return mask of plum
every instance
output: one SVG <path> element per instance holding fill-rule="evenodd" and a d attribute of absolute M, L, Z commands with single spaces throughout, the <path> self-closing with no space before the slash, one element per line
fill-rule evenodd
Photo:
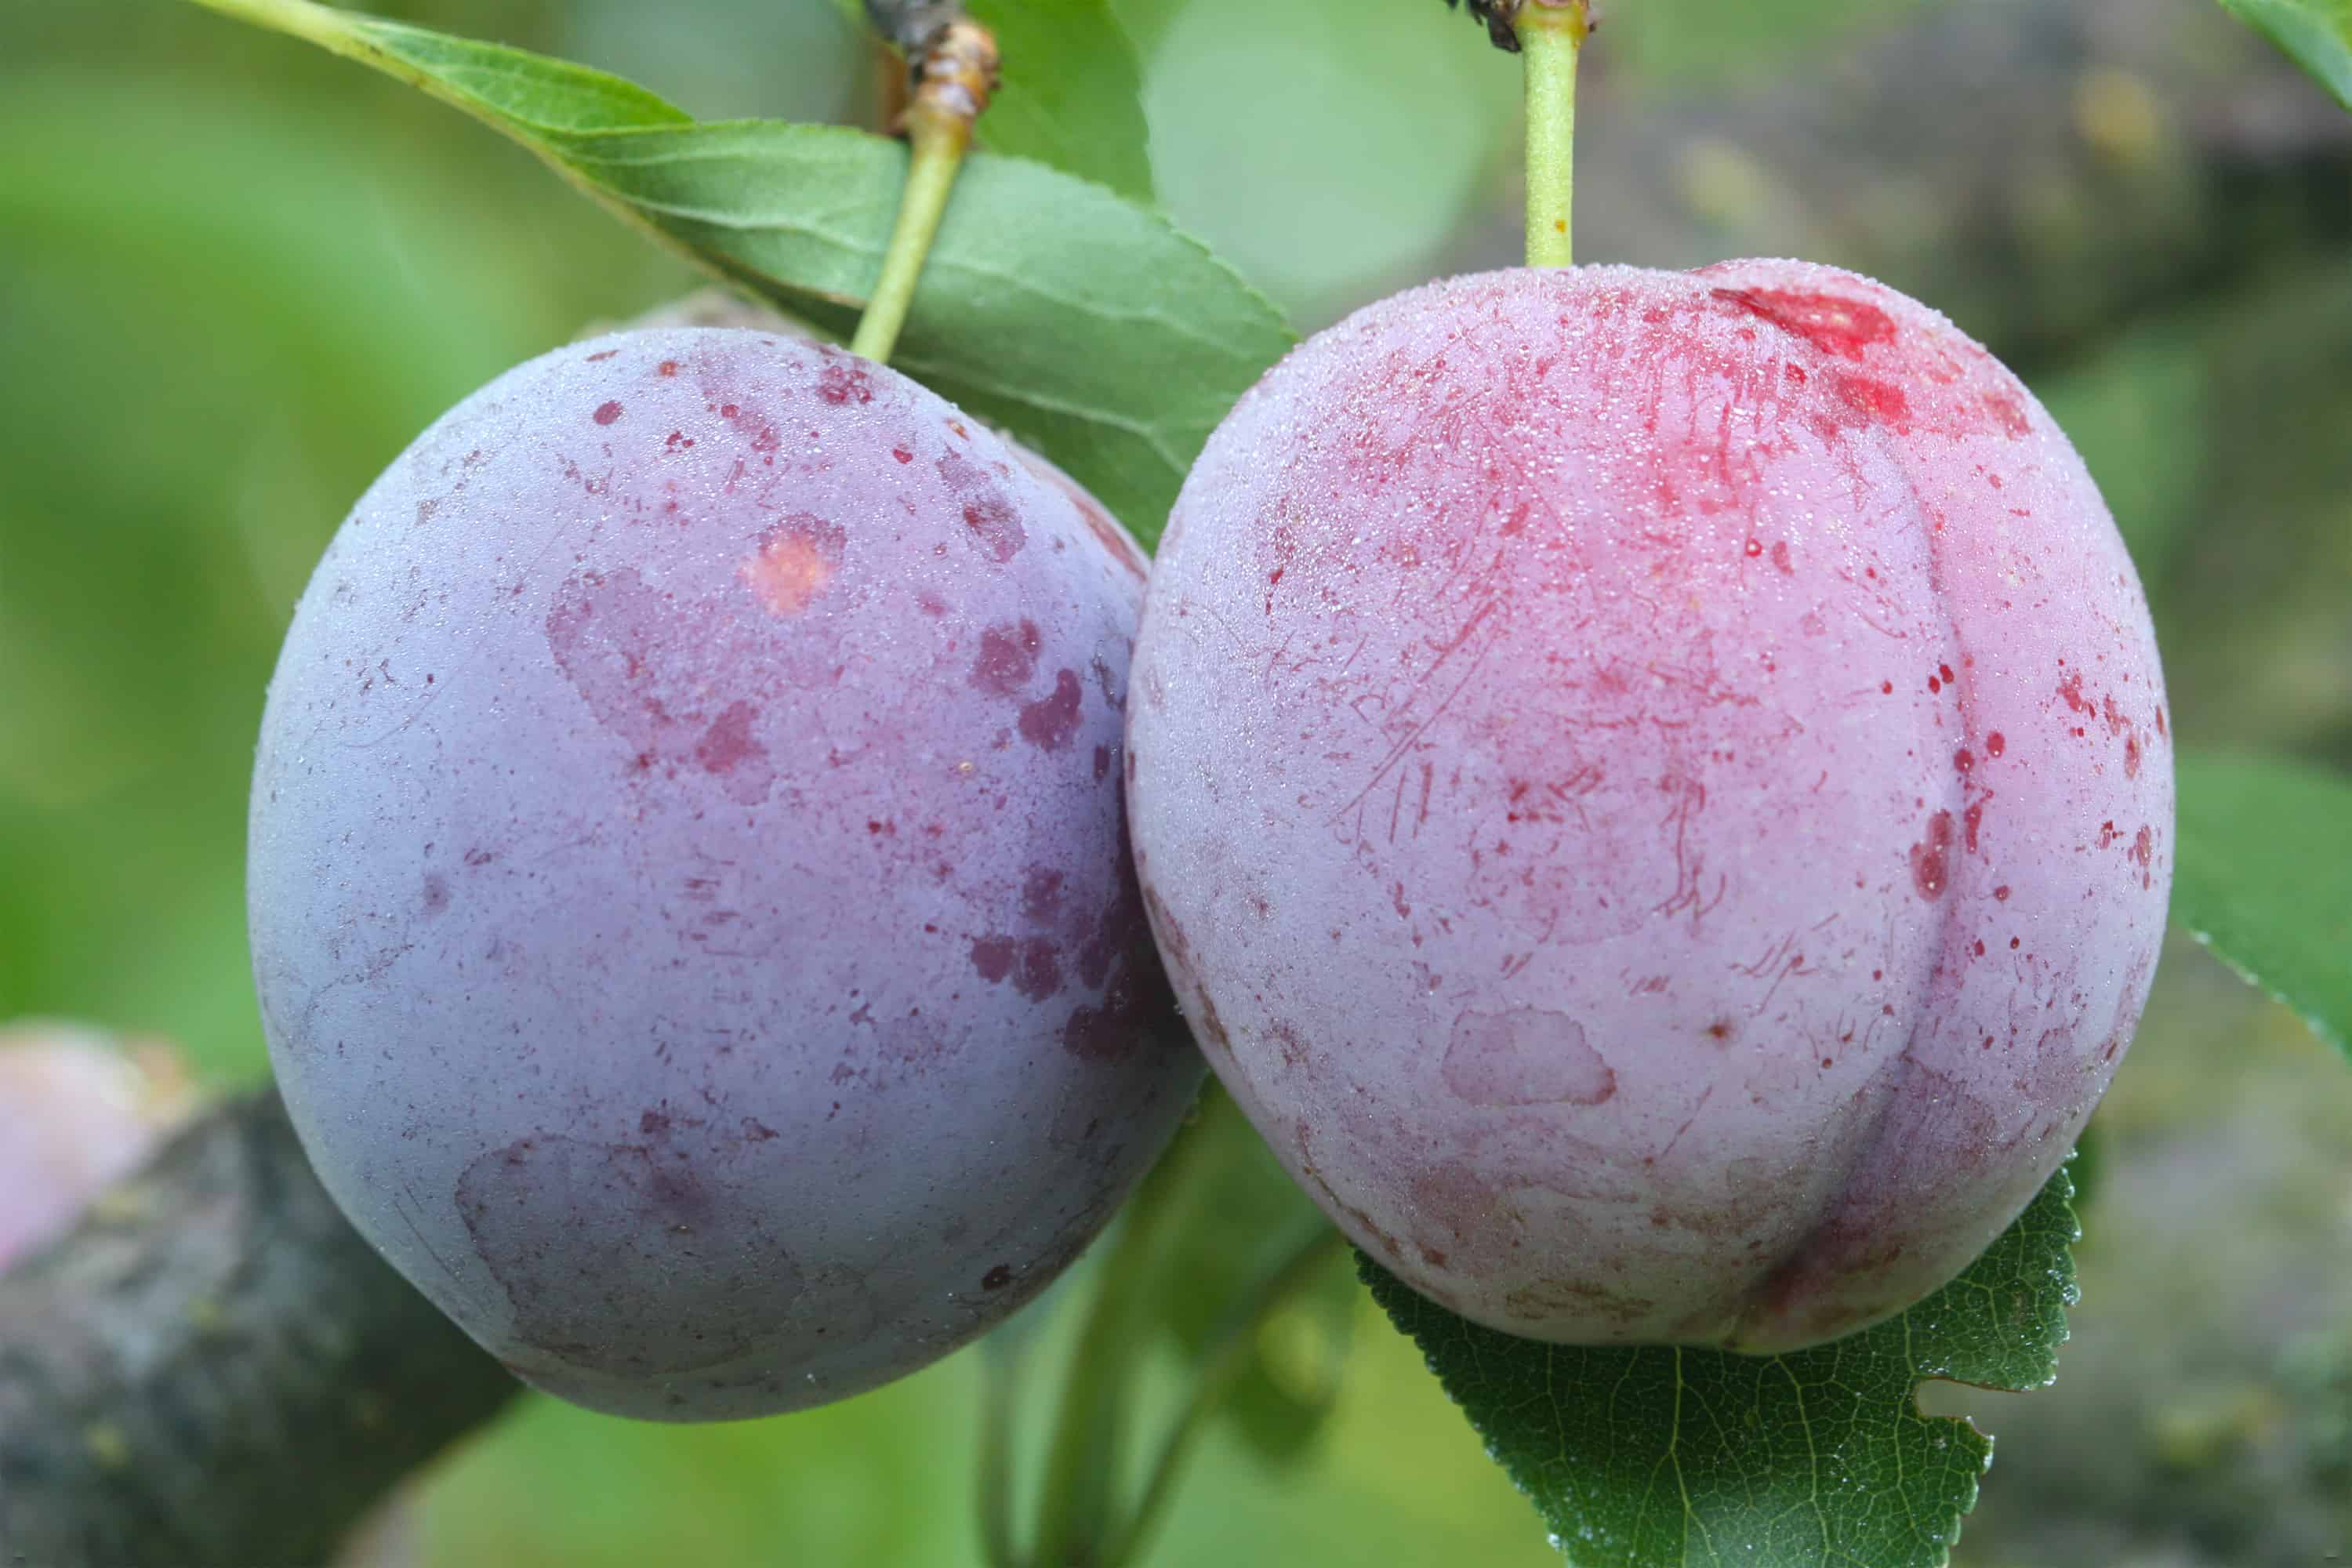
<path fill-rule="evenodd" d="M 1900 1310 L 1949 1280 L 2010 1223 L 2061 1162 L 2112 1073 L 2146 999 L 2166 914 L 2173 805 L 2166 700 L 2146 605 L 2121 540 L 2079 458 L 2023 385 L 1942 317 L 1876 282 L 1825 267 L 1751 259 L 1680 274 L 1613 267 L 1466 276 L 1381 301 L 1303 344 L 1237 405 L 1189 476 L 1155 568 L 1136 657 L 1129 738 L 1130 823 L 1148 908 L 1180 998 L 1217 1071 L 1287 1165 L 1353 1239 L 1423 1293 L 1489 1327 L 1562 1343 L 1685 1343 L 1769 1352 L 1826 1341 Z"/>
<path fill-rule="evenodd" d="M 1203 1072 L 1160 972 L 1126 847 L 1120 783 L 1125 676 L 1143 588 L 1142 557 L 1103 511 L 916 383 L 835 350 L 750 331 L 669 328 L 582 342 L 512 370 L 445 416 L 376 481 L 335 538 L 293 617 L 262 725 L 251 812 L 249 902 L 255 970 L 277 1076 L 320 1178 L 358 1227 L 425 1294 L 529 1382 L 594 1409 L 665 1420 L 751 1416 L 842 1398 L 934 1361 L 1034 1297 L 1091 1238 L 1174 1130 Z"/>

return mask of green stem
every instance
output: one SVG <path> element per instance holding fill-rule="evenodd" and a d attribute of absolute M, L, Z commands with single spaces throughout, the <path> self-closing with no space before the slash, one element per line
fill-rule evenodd
<path fill-rule="evenodd" d="M 1571 223 L 1576 68 L 1579 53 L 1588 31 L 1588 13 L 1581 0 L 1558 5 L 1528 0 L 1517 16 L 1517 30 L 1524 58 L 1527 130 L 1526 256 L 1528 267 L 1569 267 L 1572 262 Z"/>
<path fill-rule="evenodd" d="M 1033 1562 L 1039 1568 L 1100 1568 L 1118 1472 L 1119 1436 L 1131 1378 L 1140 1356 L 1135 1328 L 1153 1271 L 1167 1186 L 1149 1180 L 1130 1202 L 1070 1363 L 1048 1460 Z"/>
<path fill-rule="evenodd" d="M 1100 1556 L 1103 1568 L 1122 1568 L 1140 1552 L 1173 1490 L 1174 1481 L 1195 1437 L 1251 1366 L 1259 1329 L 1297 1290 L 1311 1281 L 1328 1258 L 1339 1250 L 1341 1234 L 1318 1218 L 1310 1234 L 1229 1310 L 1210 1344 L 1186 1404 L 1170 1427 L 1140 1498 L 1125 1524 Z"/>
<path fill-rule="evenodd" d="M 920 275 L 970 142 L 971 119 L 926 110 L 919 101 L 908 115 L 911 156 L 896 226 L 883 261 L 881 273 L 850 345 L 852 352 L 877 363 L 887 363 L 907 318 Z"/>
<path fill-rule="evenodd" d="M 1012 1521 L 1013 1451 L 1015 1430 L 1015 1406 L 1020 1355 L 1014 1349 L 983 1343 L 981 1349 L 982 1387 L 981 1451 L 977 1477 L 979 1514 L 984 1557 L 989 1568 L 1020 1568 L 1021 1561 L 1014 1543 Z"/>

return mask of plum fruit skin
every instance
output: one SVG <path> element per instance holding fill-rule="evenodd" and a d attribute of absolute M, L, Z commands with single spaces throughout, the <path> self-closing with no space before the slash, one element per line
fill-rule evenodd
<path fill-rule="evenodd" d="M 1145 566 L 1116 524 L 945 402 L 900 375 L 835 351 L 754 331 L 676 328 L 578 342 L 509 372 L 440 419 L 372 487 L 331 543 L 297 611 L 268 698 L 252 803 L 248 907 L 257 980 L 278 1081 L 322 1181 L 370 1241 L 467 1331 L 532 1384 L 596 1410 L 681 1421 L 757 1415 L 844 1397 L 922 1366 L 1009 1315 L 1083 1248 L 1172 1132 L 1202 1073 L 1153 954 L 1123 837 L 1121 702 Z"/>
<path fill-rule="evenodd" d="M 1868 279 L 1801 262 L 1738 261 L 1683 275 L 1624 268 L 1502 271 L 1435 284 L 1378 302 L 1299 347 L 1236 405 L 1191 472 L 1157 560 L 1136 656 L 1129 726 L 1129 817 L 1148 907 L 1179 998 L 1219 1074 L 1289 1168 L 1359 1245 L 1423 1293 L 1482 1324 L 1548 1341 L 1788 1350 L 1839 1337 L 1919 1301 L 1974 1259 L 2052 1175 L 2103 1090 L 2145 1005 L 2164 924 L 2172 857 L 2171 751 L 2157 648 L 2133 565 L 2078 456 L 2023 385 L 1939 315 Z"/>

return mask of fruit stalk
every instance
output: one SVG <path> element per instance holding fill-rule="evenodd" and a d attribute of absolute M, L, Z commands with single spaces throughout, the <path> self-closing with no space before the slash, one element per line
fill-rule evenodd
<path fill-rule="evenodd" d="M 942 26 L 916 63 L 913 95 L 903 121 L 911 156 L 896 225 L 877 281 L 850 346 L 853 352 L 877 363 L 887 363 L 908 313 L 914 291 L 971 141 L 973 123 L 985 109 L 998 80 L 998 50 L 990 30 L 968 19 L 959 17 Z"/>
<path fill-rule="evenodd" d="M 1526 156 L 1526 254 L 1528 266 L 1565 268 L 1572 262 L 1571 217 L 1576 68 L 1580 48 L 1591 25 L 1586 0 L 1566 0 L 1565 5 L 1531 0 L 1517 12 L 1514 23 L 1525 63 Z"/>
<path fill-rule="evenodd" d="M 1194 1375 L 1188 1398 L 1162 1442 L 1143 1490 L 1128 1521 L 1104 1553 L 1104 1563 L 1117 1568 L 1139 1561 L 1169 1500 L 1192 1443 L 1251 1366 L 1259 1330 L 1288 1301 L 1312 1283 L 1344 1244 L 1341 1234 L 1318 1218 L 1276 1267 L 1231 1306 Z"/>

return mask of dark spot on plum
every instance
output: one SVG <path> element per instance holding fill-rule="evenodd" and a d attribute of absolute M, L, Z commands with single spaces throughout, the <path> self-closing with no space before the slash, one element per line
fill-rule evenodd
<path fill-rule="evenodd" d="M 1099 784 L 1107 778 L 1110 770 L 1110 749 L 1107 746 L 1097 746 L 1094 751 L 1093 764 L 1093 779 Z"/>
<path fill-rule="evenodd" d="M 1930 901 L 1941 896 L 1948 885 L 1950 859 L 1954 843 L 1954 828 L 1950 811 L 1937 811 L 1930 817 L 1924 838 L 1911 846 L 1909 859 L 1913 882 L 1919 896 Z"/>
<path fill-rule="evenodd" d="M 1230 1057 L 1232 1047 L 1230 1037 L 1212 997 L 1204 990 L 1201 995 L 1200 1014 L 1197 1022 L 1204 1044 L 1212 1044 Z"/>
<path fill-rule="evenodd" d="M 1025 543 L 1025 531 L 1008 504 L 974 502 L 965 505 L 961 513 L 966 525 L 978 539 L 984 552 L 999 563 L 1009 561 Z"/>
<path fill-rule="evenodd" d="M 983 1275 L 982 1281 L 982 1289 L 992 1292 L 1000 1289 L 1010 1284 L 1013 1277 L 1013 1271 L 1008 1264 L 1000 1264 L 993 1267 Z"/>
<path fill-rule="evenodd" d="M 892 447 L 892 455 L 895 459 L 903 465 L 911 463 L 914 456 L 912 452 L 901 447 Z"/>
<path fill-rule="evenodd" d="M 1771 548 L 1770 553 L 1773 563 L 1777 569 L 1785 574 L 1793 574 L 1793 566 L 1789 545 L 1785 540 L 1775 542 Z"/>
<path fill-rule="evenodd" d="M 610 360 L 617 354 L 618 350 L 606 350 L 586 355 L 587 363 L 599 363 Z"/>
<path fill-rule="evenodd" d="M 1989 756 L 1996 759 L 2001 757 L 2005 751 L 2005 739 L 2000 731 L 1993 731 L 1986 737 L 1986 749 Z"/>
<path fill-rule="evenodd" d="M 427 874 L 424 879 L 422 902 L 425 914 L 437 915 L 448 907 L 450 897 L 445 879 L 436 874 Z"/>
<path fill-rule="evenodd" d="M 754 1118 L 746 1117 L 741 1120 L 740 1135 L 745 1141 L 762 1142 L 774 1140 L 778 1135 L 775 1131 Z"/>
<path fill-rule="evenodd" d="M 819 377 L 816 395 L 828 405 L 842 406 L 854 400 L 861 404 L 871 403 L 873 395 L 871 378 L 865 366 L 853 356 L 829 354 Z"/>
<path fill-rule="evenodd" d="M 663 377 L 675 377 L 679 368 L 678 362 L 672 360 L 665 360 L 656 366 L 656 374 Z"/>
<path fill-rule="evenodd" d="M 748 763 L 764 763 L 768 755 L 767 749 L 752 735 L 751 727 L 758 715 L 749 703 L 738 700 L 720 712 L 697 743 L 693 754 L 705 772 L 716 775 L 727 774 Z"/>
<path fill-rule="evenodd" d="M 657 1110 L 647 1110 L 641 1114 L 638 1130 L 641 1134 L 656 1137 L 665 1135 L 670 1131 L 671 1120 L 667 1113 Z"/>
<path fill-rule="evenodd" d="M 1857 414 L 1874 421 L 1899 426 L 1909 419 L 1910 410 L 1907 397 L 1901 388 L 1890 382 L 1852 374 L 1839 374 L 1832 383 L 1840 398 Z"/>
<path fill-rule="evenodd" d="M 1021 694 L 1034 677 L 1043 639 L 1034 622 L 1024 618 L 1016 623 L 1006 623 L 983 629 L 970 683 L 974 688 L 1011 699 Z"/>
<path fill-rule="evenodd" d="M 985 980 L 992 984 L 1002 982 L 1012 971 L 1017 956 L 1017 944 L 1013 938 L 1003 934 L 972 939 L 971 945 L 971 961 L 975 971 Z"/>
<path fill-rule="evenodd" d="M 1059 968 L 1059 947 L 1045 938 L 1031 938 L 1021 944 L 1019 967 L 1013 976 L 1015 992 L 1033 1001 L 1042 1001 L 1058 993 L 1063 984 Z"/>
<path fill-rule="evenodd" d="M 1026 532 L 1012 502 L 978 466 L 959 453 L 950 451 L 937 460 L 937 470 L 951 489 L 966 497 L 961 514 L 986 556 L 1001 563 L 1009 561 L 1026 543 Z"/>
<path fill-rule="evenodd" d="M 1895 322 L 1883 310 L 1864 301 L 1831 294 L 1789 290 L 1717 288 L 1712 290 L 1714 297 L 1756 315 L 1808 342 L 1824 353 L 1859 363 L 1866 346 L 1895 340 Z"/>
<path fill-rule="evenodd" d="M 624 412 L 622 405 L 616 401 L 606 401 L 595 410 L 593 416 L 597 425 L 609 426 L 619 419 Z"/>
<path fill-rule="evenodd" d="M 1065 668 L 1057 672 L 1055 689 L 1051 695 L 1022 707 L 1017 726 L 1022 736 L 1042 751 L 1052 752 L 1068 744 L 1079 724 L 1083 687 L 1075 670 Z"/>
<path fill-rule="evenodd" d="M 1039 925 L 1050 925 L 1060 914 L 1066 874 L 1058 869 L 1040 866 L 1031 868 L 1025 876 L 1022 896 L 1023 912 L 1027 919 Z"/>
<path fill-rule="evenodd" d="M 2004 391 L 1987 391 L 1982 397 L 1983 404 L 2008 438 L 2020 439 L 2030 434 L 2031 425 L 2021 403 L 2013 395 Z"/>

